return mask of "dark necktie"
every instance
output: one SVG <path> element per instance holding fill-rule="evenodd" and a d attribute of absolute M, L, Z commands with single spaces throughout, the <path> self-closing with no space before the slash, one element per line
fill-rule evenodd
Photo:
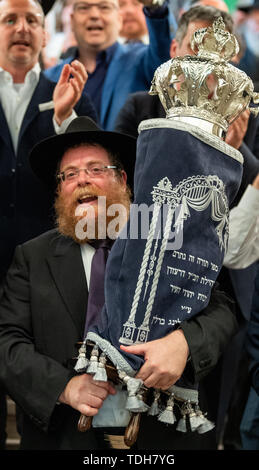
<path fill-rule="evenodd" d="M 91 241 L 91 246 L 97 249 L 96 250 L 93 257 L 91 267 L 90 281 L 89 290 L 86 319 L 84 336 L 85 334 L 85 337 L 90 325 L 94 324 L 98 324 L 98 318 L 103 306 L 105 301 L 104 296 L 104 288 L 105 270 L 106 264 L 110 249 L 114 241 L 109 239 L 104 240 L 95 240 Z"/>

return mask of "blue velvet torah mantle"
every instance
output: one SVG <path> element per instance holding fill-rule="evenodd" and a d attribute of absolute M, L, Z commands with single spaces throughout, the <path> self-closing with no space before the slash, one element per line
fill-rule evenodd
<path fill-rule="evenodd" d="M 178 327 L 181 322 L 194 316 L 207 306 L 212 288 L 222 265 L 225 251 L 227 247 L 229 224 L 229 206 L 237 192 L 241 181 L 243 156 L 239 152 L 219 139 L 195 126 L 166 119 L 154 119 L 141 122 L 138 140 L 134 187 L 134 199 L 128 224 L 114 244 L 107 263 L 105 287 L 105 304 L 98 325 L 91 325 L 86 339 L 94 341 L 108 356 L 117 368 L 123 370 L 130 376 L 134 376 L 143 363 L 143 357 L 125 353 L 119 349 L 121 344 L 128 345 L 150 341 L 163 337 Z"/>

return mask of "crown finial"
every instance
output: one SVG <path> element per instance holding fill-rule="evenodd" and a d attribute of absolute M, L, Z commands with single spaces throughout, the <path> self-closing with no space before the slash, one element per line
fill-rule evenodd
<path fill-rule="evenodd" d="M 226 133 L 229 125 L 249 106 L 250 102 L 259 103 L 259 94 L 254 92 L 253 82 L 245 73 L 227 62 L 237 54 L 239 49 L 238 42 L 234 35 L 226 30 L 221 16 L 211 26 L 196 31 L 192 37 L 191 46 L 196 55 L 188 55 L 172 59 L 163 64 L 156 70 L 151 85 L 150 94 L 158 94 L 161 102 L 166 112 L 166 118 L 184 120 L 200 126 L 212 133 L 220 137 Z M 258 111 L 254 108 L 250 108 L 253 113 Z M 200 120 L 198 125 L 196 119 Z"/>
<path fill-rule="evenodd" d="M 197 30 L 193 35 L 191 41 L 191 47 L 194 52 L 196 52 L 196 47 L 198 50 L 197 56 L 202 57 L 212 58 L 214 57 L 221 58 L 226 61 L 229 60 L 239 53 L 239 45 L 237 40 L 235 36 L 225 29 L 225 25 L 221 16 L 218 19 L 214 21 L 213 25 L 209 27 Z"/>

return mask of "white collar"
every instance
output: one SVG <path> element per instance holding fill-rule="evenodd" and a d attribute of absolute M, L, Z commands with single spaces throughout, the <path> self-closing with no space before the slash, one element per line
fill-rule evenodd
<path fill-rule="evenodd" d="M 38 62 L 37 62 L 32 69 L 30 69 L 27 73 L 25 77 L 24 83 L 31 83 L 34 81 L 38 81 L 40 76 L 41 68 Z M 13 78 L 11 74 L 7 71 L 1 67 L 0 68 L 0 78 L 10 82 L 11 80 L 13 83 Z"/>

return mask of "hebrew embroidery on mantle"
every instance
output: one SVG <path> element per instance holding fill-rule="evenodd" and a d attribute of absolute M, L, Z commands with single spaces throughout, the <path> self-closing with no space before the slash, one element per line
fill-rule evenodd
<path fill-rule="evenodd" d="M 184 229 L 184 223 L 191 215 L 190 208 L 196 211 L 205 211 L 211 204 L 211 217 L 212 221 L 216 222 L 215 228 L 218 239 L 220 250 L 226 250 L 229 230 L 228 213 L 229 213 L 228 202 L 223 182 L 218 176 L 214 175 L 205 176 L 200 175 L 196 176 L 192 176 L 182 181 L 173 189 L 170 180 L 166 177 L 159 181 L 157 185 L 153 187 L 152 196 L 154 204 L 153 214 L 143 256 L 131 309 L 128 319 L 123 326 L 123 331 L 119 341 L 124 344 L 130 344 L 138 342 L 147 342 L 150 329 L 150 318 L 155 297 L 162 264 L 167 246 L 169 233 L 171 229 L 176 208 L 180 208 L 177 218 L 174 225 L 176 233 Z M 166 204 L 168 208 L 163 235 L 158 250 L 159 239 L 158 234 L 156 237 L 158 219 L 162 206 Z M 135 319 L 139 303 L 146 300 L 145 316 L 141 325 L 137 327 Z M 148 286 L 153 278 L 148 297 L 146 301 Z M 198 300 L 201 300 L 201 296 L 207 297 L 199 293 Z M 181 277 L 185 271 L 179 269 Z M 153 271 L 155 259 L 157 264 Z M 137 335 L 134 333 L 137 329 Z M 210 281 L 210 284 L 215 281 Z"/>

